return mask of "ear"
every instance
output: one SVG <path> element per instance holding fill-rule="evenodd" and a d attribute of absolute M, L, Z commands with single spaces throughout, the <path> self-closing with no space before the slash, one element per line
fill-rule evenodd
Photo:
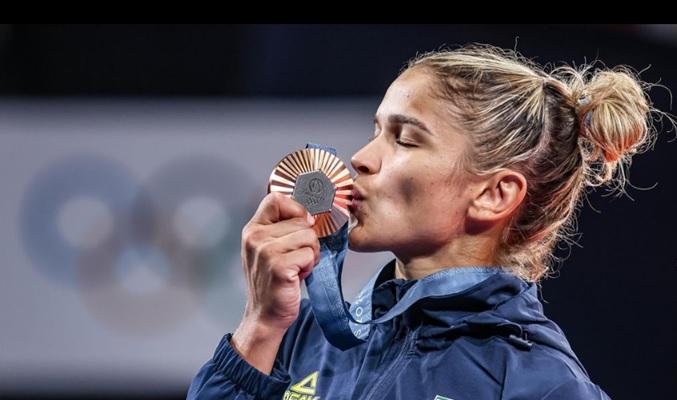
<path fill-rule="evenodd" d="M 519 206 L 526 195 L 527 185 L 526 180 L 522 174 L 516 171 L 508 169 L 503 169 L 486 179 L 478 183 L 474 191 L 475 195 L 470 201 L 468 212 L 468 217 L 473 220 L 488 223 L 493 222 L 497 222 L 508 219 Z"/>

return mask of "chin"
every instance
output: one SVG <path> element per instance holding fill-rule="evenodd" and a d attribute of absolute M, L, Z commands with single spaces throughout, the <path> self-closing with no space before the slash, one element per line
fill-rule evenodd
<path fill-rule="evenodd" d="M 360 227 L 356 230 L 352 229 L 349 231 L 349 235 L 348 248 L 353 251 L 360 252 L 377 252 L 382 250 L 379 246 L 369 240 L 369 236 L 364 234 L 364 232 L 357 232 L 363 228 Z"/>
<path fill-rule="evenodd" d="M 360 252 L 365 250 L 362 250 L 363 246 L 361 242 L 363 241 L 362 238 L 358 237 L 361 236 L 355 232 L 355 227 L 353 224 L 349 225 L 348 244 L 348 248 L 351 250 Z"/>

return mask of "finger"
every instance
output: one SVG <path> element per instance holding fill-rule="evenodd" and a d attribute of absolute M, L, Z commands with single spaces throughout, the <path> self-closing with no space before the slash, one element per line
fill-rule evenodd
<path fill-rule="evenodd" d="M 312 227 L 312 226 L 305 217 L 301 218 L 296 217 L 288 220 L 277 222 L 277 223 L 265 226 L 267 236 L 272 239 L 282 237 L 294 232 L 301 230 L 307 229 Z"/>
<path fill-rule="evenodd" d="M 284 270 L 276 269 L 274 273 L 275 278 L 281 281 L 288 282 L 295 282 L 296 278 L 301 276 L 303 270 L 305 275 L 303 278 L 309 274 L 308 270 L 312 270 L 315 260 L 313 252 L 310 247 L 303 247 L 290 252 L 284 253 L 279 256 L 279 264 L 287 266 Z"/>
<path fill-rule="evenodd" d="M 252 219 L 254 223 L 266 225 L 293 218 L 305 218 L 309 213 L 303 205 L 289 196 L 278 192 L 271 192 L 264 197 L 259 206 Z"/>
<path fill-rule="evenodd" d="M 315 231 L 311 228 L 300 230 L 291 233 L 280 238 L 276 239 L 277 244 L 279 247 L 279 251 L 284 253 L 293 251 L 304 247 L 308 247 L 312 248 L 315 258 L 319 261 L 320 249 L 320 244 Z"/>

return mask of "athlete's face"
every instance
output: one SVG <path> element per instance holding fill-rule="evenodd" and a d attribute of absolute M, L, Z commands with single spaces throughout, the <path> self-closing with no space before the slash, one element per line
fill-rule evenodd
<path fill-rule="evenodd" d="M 465 139 L 451 123 L 453 117 L 444 101 L 434 97 L 431 92 L 432 77 L 423 69 L 410 69 L 395 80 L 388 89 L 375 115 L 375 129 L 373 139 L 353 155 L 351 163 L 356 172 L 355 187 L 362 192 L 364 199 L 350 217 L 350 249 L 357 251 L 391 251 L 398 256 L 411 256 L 428 254 L 449 241 L 462 230 L 470 194 L 466 184 L 467 175 L 456 166 L 468 144 Z"/>

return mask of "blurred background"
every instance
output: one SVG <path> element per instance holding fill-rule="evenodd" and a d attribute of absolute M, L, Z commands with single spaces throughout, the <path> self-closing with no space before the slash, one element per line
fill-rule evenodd
<path fill-rule="evenodd" d="M 221 337 L 238 326 L 247 293 L 239 255 L 241 230 L 265 195 L 268 176 L 279 159 L 311 142 L 332 145 L 346 164 L 373 132 L 373 115 L 387 87 L 407 60 L 423 51 L 475 41 L 515 49 L 540 63 L 581 63 L 598 58 L 609 66 L 626 64 L 643 71 L 642 80 L 677 89 L 677 25 L 0 25 L 0 342 L 0 398 L 184 398 L 191 379 L 212 354 Z M 677 294 L 676 215 L 677 178 L 675 134 L 662 127 L 654 149 L 633 158 L 626 197 L 610 197 L 603 188 L 591 193 L 580 215 L 578 246 L 561 245 L 556 254 L 566 259 L 558 277 L 542 283 L 546 314 L 562 327 L 593 380 L 614 399 L 669 398 L 677 391 L 677 356 L 675 340 Z M 371 275 L 393 257 L 391 253 L 350 253 L 344 265 L 343 293 L 350 302 Z M 674 112 L 670 91 L 655 87 L 650 93 L 657 109 Z"/>

